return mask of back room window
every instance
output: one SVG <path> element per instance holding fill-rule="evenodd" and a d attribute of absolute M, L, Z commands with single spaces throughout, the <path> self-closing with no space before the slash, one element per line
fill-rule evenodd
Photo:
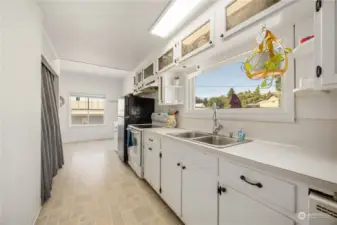
<path fill-rule="evenodd" d="M 105 98 L 99 97 L 81 96 L 71 95 L 70 97 L 71 113 L 71 125 L 99 125 L 104 124 L 105 101 Z"/>

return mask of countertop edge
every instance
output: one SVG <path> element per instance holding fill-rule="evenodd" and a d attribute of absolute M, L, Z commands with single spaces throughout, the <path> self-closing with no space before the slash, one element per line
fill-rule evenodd
<path fill-rule="evenodd" d="M 289 177 L 289 179 L 298 180 L 307 184 L 316 186 L 321 187 L 333 189 L 337 191 L 337 178 L 334 180 L 327 179 L 322 176 L 318 176 L 314 175 L 309 172 L 305 172 L 296 170 L 288 167 L 283 167 L 276 165 L 271 164 L 262 160 L 256 160 L 245 157 L 241 155 L 233 154 L 229 151 L 222 149 L 213 148 L 209 146 L 194 142 L 187 139 L 176 137 L 169 135 L 169 133 L 176 133 L 190 131 L 185 129 L 165 128 L 154 128 L 150 131 L 164 136 L 187 144 L 191 144 L 200 148 L 197 149 L 203 149 L 200 151 L 205 151 L 205 150 L 209 153 L 214 154 L 218 157 L 222 157 L 227 159 L 232 160 L 239 163 L 256 168 L 263 171 L 267 168 L 269 169 L 268 172 L 276 173 L 277 175 Z M 249 143 L 243 144 L 249 147 L 250 144 L 261 145 L 265 145 L 276 146 L 280 148 L 284 148 L 285 153 L 291 151 L 298 151 L 304 154 L 304 152 L 300 147 L 288 145 L 284 145 L 279 143 L 267 142 L 257 140 Z M 159 129 L 169 129 L 164 132 Z M 228 147 L 228 148 L 233 148 L 237 146 Z M 311 159 L 315 161 L 315 158 Z"/>

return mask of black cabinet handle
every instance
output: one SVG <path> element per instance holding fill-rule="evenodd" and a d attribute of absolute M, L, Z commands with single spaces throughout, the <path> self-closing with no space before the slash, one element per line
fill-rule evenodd
<path fill-rule="evenodd" d="M 224 34 L 221 34 L 220 37 L 223 38 L 224 36 Z"/>
<path fill-rule="evenodd" d="M 182 166 L 182 169 L 185 170 L 187 168 L 184 166 Z"/>
<path fill-rule="evenodd" d="M 151 151 L 152 151 L 152 148 L 147 148 Z"/>
<path fill-rule="evenodd" d="M 177 162 L 177 166 L 180 166 L 182 164 L 178 163 Z"/>
<path fill-rule="evenodd" d="M 322 0 L 317 0 L 316 3 L 316 12 L 319 12 L 322 6 Z"/>
<path fill-rule="evenodd" d="M 209 44 L 212 44 L 214 42 L 210 41 L 209 40 Z"/>
<path fill-rule="evenodd" d="M 149 141 L 153 142 L 153 139 L 149 139 Z"/>
<path fill-rule="evenodd" d="M 218 190 L 218 194 L 221 195 L 223 195 L 221 194 L 227 192 L 227 189 L 224 187 L 219 186 L 217 192 Z"/>
<path fill-rule="evenodd" d="M 241 177 L 240 175 L 240 179 L 247 183 L 251 185 L 256 186 L 259 188 L 262 188 L 263 186 L 260 182 L 254 183 L 247 180 L 245 176 L 242 175 Z"/>

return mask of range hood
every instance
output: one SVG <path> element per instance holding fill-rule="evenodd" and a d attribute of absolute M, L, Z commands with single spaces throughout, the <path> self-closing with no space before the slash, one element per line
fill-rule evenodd
<path fill-rule="evenodd" d="M 153 77 L 153 78 L 145 80 L 144 81 L 142 85 L 139 89 L 137 93 L 135 94 L 145 94 L 154 93 L 158 91 L 158 77 Z"/>

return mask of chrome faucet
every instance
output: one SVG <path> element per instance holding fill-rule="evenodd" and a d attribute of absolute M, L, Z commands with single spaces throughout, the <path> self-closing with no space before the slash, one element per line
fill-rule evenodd
<path fill-rule="evenodd" d="M 219 121 L 217 117 L 217 108 L 216 103 L 213 103 L 213 135 L 218 135 L 219 132 L 222 128 L 223 130 L 223 126 L 219 123 Z"/>

